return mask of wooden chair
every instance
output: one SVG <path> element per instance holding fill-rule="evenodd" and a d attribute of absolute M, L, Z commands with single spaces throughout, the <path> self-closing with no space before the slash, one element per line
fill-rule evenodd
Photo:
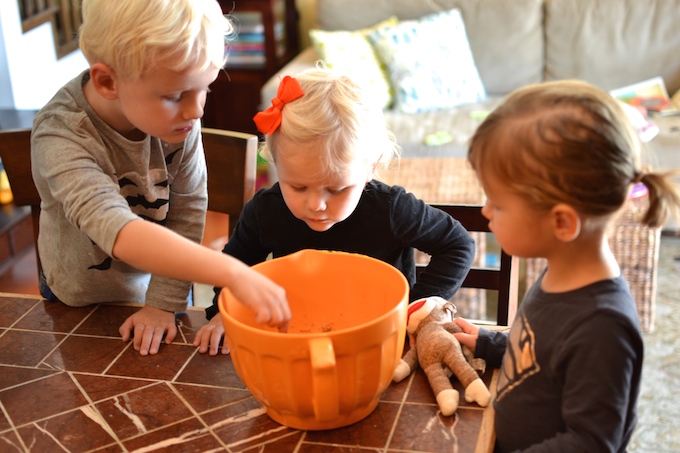
<path fill-rule="evenodd" d="M 17 206 L 30 206 L 32 221 L 38 272 L 38 276 L 42 270 L 37 248 L 37 241 L 39 229 L 40 198 L 32 178 L 30 155 L 30 142 L 31 128 L 26 129 L 0 130 L 0 154 L 10 185 L 14 199 L 13 203 Z"/>
<path fill-rule="evenodd" d="M 208 128 L 202 128 L 203 142 L 208 171 L 208 210 L 229 216 L 228 234 L 231 235 L 238 219 L 245 204 L 254 195 L 256 183 L 256 172 L 258 137 L 251 134 Z"/>
<path fill-rule="evenodd" d="M 500 250 L 500 264 L 499 268 L 487 267 L 473 267 L 468 274 L 463 284 L 463 288 L 473 288 L 496 291 L 498 295 L 498 304 L 496 324 L 500 326 L 507 326 L 511 324 L 516 314 L 518 301 L 519 267 L 519 259 Z M 487 220 L 482 214 L 482 206 L 467 205 L 433 204 L 433 206 L 447 213 L 456 219 L 470 232 L 490 233 Z M 416 270 L 418 275 L 424 268 L 426 264 L 418 264 Z"/>
<path fill-rule="evenodd" d="M 208 171 L 208 209 L 214 212 L 229 215 L 228 234 L 232 232 L 245 203 L 253 196 L 255 188 L 258 136 L 237 132 L 202 128 L 204 147 Z M 30 155 L 30 129 L 0 131 L 0 157 L 4 165 L 12 191 L 15 206 L 31 206 L 39 276 L 41 268 L 37 247 L 37 241 L 39 230 L 40 198 L 32 178 Z"/>

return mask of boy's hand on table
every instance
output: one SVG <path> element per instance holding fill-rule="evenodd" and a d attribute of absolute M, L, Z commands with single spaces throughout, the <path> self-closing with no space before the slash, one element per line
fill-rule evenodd
<path fill-rule="evenodd" d="M 123 341 L 128 341 L 132 336 L 134 349 L 144 356 L 149 354 L 154 355 L 158 353 L 161 342 L 165 335 L 165 343 L 169 344 L 175 339 L 177 332 L 174 313 L 148 306 L 145 306 L 139 310 L 125 320 L 119 329 Z"/>
<path fill-rule="evenodd" d="M 224 329 L 220 314 L 219 313 L 211 319 L 208 324 L 201 327 L 197 333 L 192 345 L 199 347 L 199 352 L 202 353 L 209 352 L 209 355 L 214 356 L 218 354 L 220 343 L 224 337 Z M 230 351 L 228 345 L 225 339 L 221 349 L 221 353 L 227 355 Z"/>

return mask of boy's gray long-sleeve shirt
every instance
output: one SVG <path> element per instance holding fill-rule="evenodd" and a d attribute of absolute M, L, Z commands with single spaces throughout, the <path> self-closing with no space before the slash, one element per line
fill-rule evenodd
<path fill-rule="evenodd" d="M 95 303 L 120 301 L 143 302 L 150 306 L 170 311 L 183 311 L 186 307 L 191 283 L 148 274 L 112 257 L 112 250 L 119 231 L 130 221 L 141 218 L 164 226 L 197 243 L 202 237 L 207 206 L 207 173 L 198 121 L 184 143 L 171 144 L 149 136 L 140 141 L 128 140 L 110 127 L 97 115 L 85 99 L 83 86 L 89 76 L 86 70 L 62 88 L 35 117 L 31 141 L 31 152 L 33 177 L 41 199 L 40 233 L 38 247 L 45 277 L 50 288 L 61 301 L 70 306 L 81 306 Z"/>

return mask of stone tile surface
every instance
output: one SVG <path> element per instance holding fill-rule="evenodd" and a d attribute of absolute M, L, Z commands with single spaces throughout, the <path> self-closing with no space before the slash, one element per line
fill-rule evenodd
<path fill-rule="evenodd" d="M 474 441 L 486 410 L 463 402 L 455 417 L 441 417 L 423 374 L 416 374 L 402 383 L 390 385 L 382 396 L 377 410 L 356 424 L 335 430 L 306 432 L 282 426 L 272 420 L 239 379 L 229 356 L 210 357 L 197 352 L 190 342 L 205 320 L 201 309 L 177 316 L 180 333 L 172 345 L 163 345 L 159 356 L 140 357 L 128 343 L 121 343 L 117 327 L 137 308 L 130 306 L 104 306 L 70 309 L 33 298 L 5 296 L 0 300 L 0 451 L 34 452 L 55 451 L 103 453 L 145 451 L 203 451 L 328 453 L 413 451 L 474 451 Z M 680 453 L 680 334 L 680 237 L 661 236 L 654 331 L 643 334 L 646 346 L 642 389 L 638 405 L 639 423 L 628 449 L 629 453 Z"/>
<path fill-rule="evenodd" d="M 103 305 L 76 309 L 32 298 L 0 294 L 0 451 L 104 453 L 125 452 L 354 452 L 437 452 L 441 451 L 474 452 L 483 419 L 490 420 L 492 410 L 463 402 L 454 417 L 442 417 L 421 370 L 403 382 L 388 386 L 375 410 L 362 420 L 347 427 L 322 431 L 304 431 L 280 425 L 268 416 L 264 408 L 249 392 L 236 373 L 230 356 L 209 357 L 190 345 L 198 328 L 206 322 L 202 308 L 176 316 L 180 334 L 172 344 L 163 344 L 158 355 L 142 357 L 127 343 L 120 341 L 118 327 L 138 306 Z M 491 385 L 491 371 L 482 376 L 487 384 Z"/>

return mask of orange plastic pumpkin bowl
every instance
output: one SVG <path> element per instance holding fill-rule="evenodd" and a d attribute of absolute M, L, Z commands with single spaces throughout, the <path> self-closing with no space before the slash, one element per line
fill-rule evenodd
<path fill-rule="evenodd" d="M 266 409 L 269 416 L 279 423 L 293 428 L 309 430 L 333 429 L 354 423 L 368 416 L 375 408 L 381 395 L 389 384 L 403 350 L 409 289 L 407 281 L 399 270 L 377 259 L 357 254 L 312 250 L 304 250 L 287 256 L 266 261 L 252 267 L 285 288 L 292 315 L 290 327 L 287 333 L 255 323 L 253 311 L 238 300 L 225 288 L 220 293 L 219 306 L 232 359 L 238 375 L 253 395 Z"/>

